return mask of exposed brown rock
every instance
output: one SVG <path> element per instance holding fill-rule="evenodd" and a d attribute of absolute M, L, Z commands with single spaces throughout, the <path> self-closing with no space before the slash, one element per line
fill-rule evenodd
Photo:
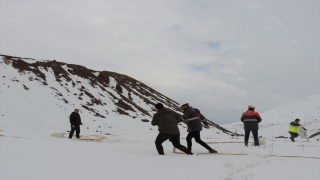
<path fill-rule="evenodd" d="M 23 85 L 23 86 L 25 90 L 29 90 L 29 88 L 27 86 Z"/>
<path fill-rule="evenodd" d="M 122 101 L 124 100 L 120 99 L 118 102 L 118 103 L 115 104 L 125 110 L 129 110 L 135 112 L 135 110 L 129 105 Z"/>
<path fill-rule="evenodd" d="M 118 113 L 122 115 L 128 115 L 129 117 L 129 114 L 120 108 L 118 106 L 117 111 Z"/>
<path fill-rule="evenodd" d="M 12 62 L 11 61 L 7 59 L 3 59 L 3 62 L 8 65 Z"/>
<path fill-rule="evenodd" d="M 116 89 L 119 93 L 123 93 L 121 86 L 118 84 L 116 85 Z"/>
<path fill-rule="evenodd" d="M 319 136 L 320 135 L 320 131 L 318 132 L 317 132 L 309 136 L 309 138 L 314 138 L 312 137 Z"/>

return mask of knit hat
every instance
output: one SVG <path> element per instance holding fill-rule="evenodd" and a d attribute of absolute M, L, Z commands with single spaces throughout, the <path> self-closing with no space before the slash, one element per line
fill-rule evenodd
<path fill-rule="evenodd" d="M 160 109 L 164 108 L 163 104 L 159 103 L 158 102 L 155 106 L 155 108 Z"/>

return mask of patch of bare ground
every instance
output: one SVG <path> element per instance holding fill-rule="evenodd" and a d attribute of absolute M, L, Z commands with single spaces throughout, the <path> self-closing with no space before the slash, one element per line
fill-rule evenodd
<path fill-rule="evenodd" d="M 91 98 L 95 98 L 92 94 L 87 91 L 83 89 L 83 92 L 88 96 Z M 83 87 L 83 86 L 82 85 L 82 87 Z"/>
<path fill-rule="evenodd" d="M 29 90 L 29 88 L 23 84 L 23 88 L 26 90 Z"/>
<path fill-rule="evenodd" d="M 122 115 L 125 115 L 130 116 L 128 113 L 119 107 L 117 107 L 117 111 L 115 111 Z"/>
<path fill-rule="evenodd" d="M 49 87 L 52 89 L 56 91 L 56 96 L 55 97 L 59 97 L 63 98 L 59 100 L 63 100 L 67 105 L 69 103 L 64 97 L 56 88 L 52 87 Z M 58 99 L 59 99 L 60 98 L 58 98 Z"/>
<path fill-rule="evenodd" d="M 320 131 L 318 132 L 313 134 L 308 137 L 310 138 L 314 138 L 312 137 L 319 136 L 320 135 Z"/>
<path fill-rule="evenodd" d="M 118 100 L 118 98 L 112 93 L 108 91 L 106 91 L 112 98 L 114 100 Z"/>
<path fill-rule="evenodd" d="M 99 105 L 103 105 L 103 104 L 100 99 L 95 98 L 92 94 L 85 90 L 83 86 L 82 86 L 80 91 L 83 91 L 84 93 L 85 94 L 89 97 L 91 98 L 91 102 L 89 103 L 88 101 L 87 105 L 90 106 L 95 105 L 93 104 Z M 84 94 L 82 93 L 81 93 L 82 95 Z"/>
<path fill-rule="evenodd" d="M 134 91 L 132 92 L 133 93 L 141 98 L 148 104 L 155 105 L 151 101 L 144 97 L 145 96 L 151 97 L 153 99 L 158 102 L 159 102 L 163 103 L 176 110 L 181 111 L 175 106 L 171 104 L 178 104 L 178 103 L 156 91 L 153 89 L 138 81 L 137 80 L 126 75 L 120 74 L 113 72 L 104 71 L 100 73 L 98 77 L 102 79 L 103 79 L 106 84 L 109 84 L 109 77 L 113 77 L 118 83 L 116 86 L 116 90 L 121 96 L 123 92 L 122 88 L 124 88 L 129 92 L 133 91 L 132 90 L 130 89 L 142 89 L 138 92 L 144 96 L 142 96 Z M 160 96 L 167 100 L 165 101 L 157 97 Z M 129 93 L 129 99 L 132 100 L 131 95 L 131 93 Z M 142 112 L 150 116 L 148 112 L 144 111 L 146 112 Z M 143 89 L 147 89 L 148 91 L 143 90 Z M 131 103 L 129 104 L 133 104 L 135 103 Z M 140 108 L 136 108 L 139 109 L 140 111 Z M 170 102 L 169 104 L 167 103 Z"/>
<path fill-rule="evenodd" d="M 93 74 L 95 71 L 86 68 L 86 67 L 78 65 L 70 64 L 68 64 L 67 67 L 70 68 L 68 71 L 70 73 L 81 77 L 85 79 L 89 80 L 90 85 L 93 87 L 95 87 L 95 85 L 98 85 L 98 81 L 101 84 L 106 85 L 104 81 Z"/>
<path fill-rule="evenodd" d="M 41 72 L 38 68 L 38 65 L 34 64 L 30 64 L 20 59 L 18 60 L 13 60 L 12 62 L 12 66 L 16 69 L 18 69 L 18 72 L 22 73 L 23 72 L 28 71 L 32 72 L 39 77 L 44 80 L 46 80 L 46 78 L 45 74 Z M 32 67 L 34 68 L 31 68 Z"/>
<path fill-rule="evenodd" d="M 89 111 L 93 112 L 94 114 L 94 116 L 105 118 L 106 118 L 106 117 L 97 112 L 92 108 L 89 107 L 85 105 L 82 105 L 82 107 Z"/>
<path fill-rule="evenodd" d="M 116 89 L 119 93 L 123 93 L 121 86 L 118 84 L 116 85 Z"/>
<path fill-rule="evenodd" d="M 119 102 L 115 104 L 125 110 L 129 110 L 135 112 L 135 111 L 131 106 L 126 103 L 121 99 L 118 101 Z"/>
<path fill-rule="evenodd" d="M 133 101 L 129 99 L 124 96 L 125 95 L 119 94 L 122 98 L 122 101 L 123 99 L 126 103 L 130 104 L 136 108 L 141 112 L 146 115 L 151 117 L 151 115 L 144 109 L 132 102 Z"/>
<path fill-rule="evenodd" d="M 3 57 L 3 62 L 8 65 L 11 63 L 11 60 L 4 58 Z"/>

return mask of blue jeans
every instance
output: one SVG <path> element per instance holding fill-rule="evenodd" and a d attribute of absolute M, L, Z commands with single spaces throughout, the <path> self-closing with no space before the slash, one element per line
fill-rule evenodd
<path fill-rule="evenodd" d="M 248 142 L 249 137 L 250 133 L 250 131 L 252 132 L 254 139 L 254 141 L 258 141 L 258 130 L 249 130 L 245 130 L 245 142 Z"/>

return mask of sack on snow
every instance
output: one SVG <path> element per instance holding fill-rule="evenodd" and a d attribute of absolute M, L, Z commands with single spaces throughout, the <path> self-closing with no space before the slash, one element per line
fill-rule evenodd
<path fill-rule="evenodd" d="M 308 138 L 307 133 L 306 129 L 305 131 L 304 128 L 301 126 L 299 126 L 297 130 L 297 134 L 298 133 L 300 137 L 304 138 Z"/>

